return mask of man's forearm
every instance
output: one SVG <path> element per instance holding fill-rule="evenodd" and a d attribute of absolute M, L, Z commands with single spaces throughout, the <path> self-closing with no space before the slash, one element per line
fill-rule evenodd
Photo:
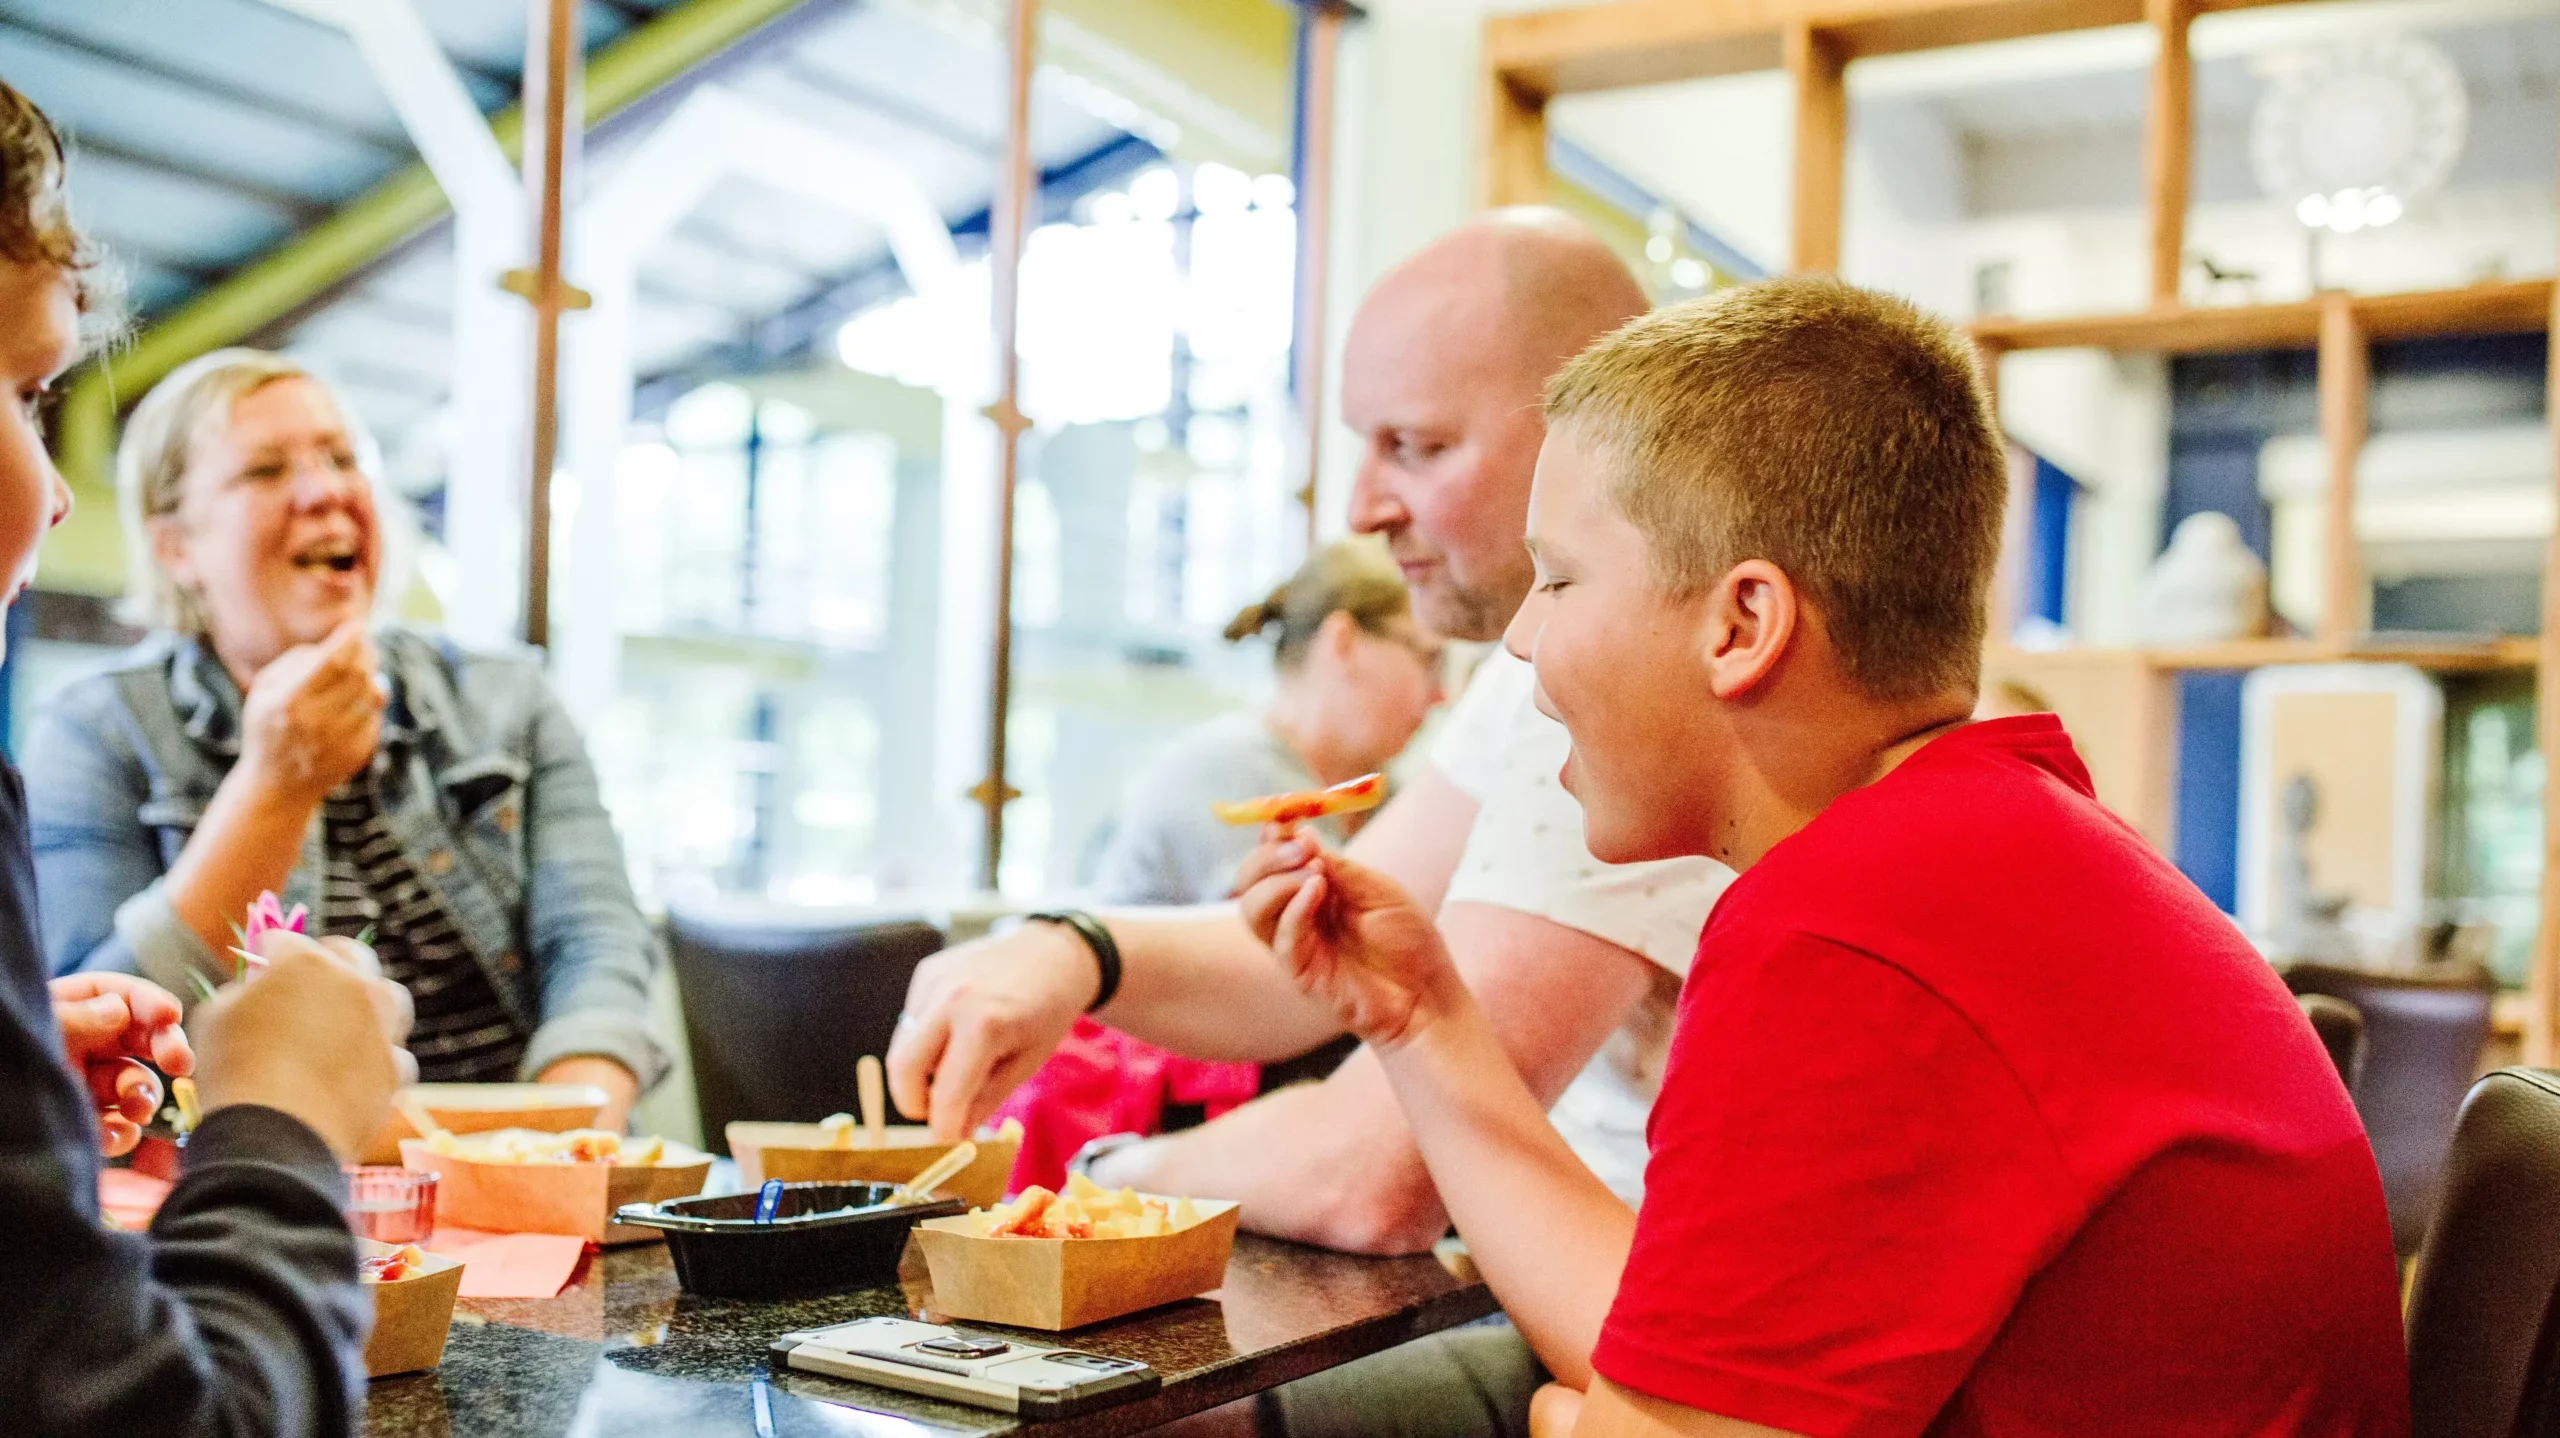
<path fill-rule="evenodd" d="M 1122 983 L 1113 1001 L 1095 1017 L 1148 1043 L 1202 1060 L 1272 1062 L 1293 1058 L 1334 1037 L 1341 1029 L 1327 1008 L 1301 994 L 1269 952 L 1246 927 L 1231 903 L 1175 909 L 1131 909 L 1102 914 L 1123 956 Z"/>
<path fill-rule="evenodd" d="M 1463 1000 L 1444 1018 L 1381 1060 L 1432 1178 L 1477 1265 L 1532 1348 L 1558 1380 L 1580 1389 L 1591 1382 L 1589 1361 L 1631 1247 L 1635 1215 L 1575 1157 L 1507 1058 L 1490 1024 L 1472 1000 Z"/>
<path fill-rule="evenodd" d="M 1150 1191 L 1235 1199 L 1243 1205 L 1241 1221 L 1252 1232 L 1354 1252 L 1398 1255 L 1424 1251 L 1446 1231 L 1449 1221 L 1374 1056 L 1362 1048 L 1327 1080 L 1270 1094 L 1197 1129 L 1124 1150 L 1094 1175 L 1101 1181 Z"/>

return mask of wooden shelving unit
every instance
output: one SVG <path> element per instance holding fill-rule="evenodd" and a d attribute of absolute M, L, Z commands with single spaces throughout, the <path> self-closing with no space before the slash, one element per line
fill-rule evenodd
<path fill-rule="evenodd" d="M 1605 0 L 1488 19 L 1484 39 L 1488 97 L 1484 189 L 1489 205 L 1534 203 L 1546 198 L 1545 106 L 1556 95 L 1781 68 L 1792 77 L 1796 94 L 1791 267 L 1825 273 L 1838 267 L 1848 65 L 1869 56 L 2134 23 L 2148 24 L 2159 37 L 2144 126 L 2150 308 L 2134 314 L 1983 320 L 1971 328 L 1996 393 L 1998 358 L 2012 351 L 2074 347 L 2170 354 L 2301 347 L 2317 351 L 2320 422 L 2328 466 L 2323 610 L 2316 635 L 2181 648 L 2080 650 L 2030 655 L 1995 649 L 1986 673 L 2031 667 L 2081 686 L 2116 733 L 2118 762 L 2100 778 L 2101 793 L 2155 840 L 2166 834 L 2177 673 L 2311 663 L 2397 663 L 2445 673 L 2536 669 L 2541 752 L 2560 760 L 2560 541 L 2557 528 L 2545 551 L 2541 638 L 2437 643 L 2369 635 L 2354 523 L 2354 478 L 2366 431 L 2371 344 L 2438 335 L 2559 332 L 2552 280 L 2488 284 L 2438 292 L 2369 296 L 2330 292 L 2290 303 L 2192 308 L 2178 302 L 2193 145 L 2189 25 L 2200 14 L 2291 2 L 2287 0 Z M 2560 1053 L 2560 782 L 2545 787 L 2542 919 L 2521 1018 L 2526 1062 L 2551 1065 Z M 2560 347 L 2550 373 L 2560 396 Z"/>
<path fill-rule="evenodd" d="M 2348 663 L 2402 664 L 2437 673 L 2471 673 L 2533 670 L 2539 661 L 2538 640 L 2522 637 L 2436 643 L 2399 636 L 2341 646 L 2308 639 L 2266 638 L 2190 646 L 2113 647 L 2083 646 L 2057 651 L 1994 650 L 1991 659 L 2013 663 L 2106 665 L 2130 662 L 2165 673 L 2247 670 L 2272 666 Z"/>
<path fill-rule="evenodd" d="M 2317 347 L 2326 303 L 2320 298 L 2286 303 L 2223 307 L 2166 306 L 2137 313 L 2034 319 L 1985 319 L 1969 327 L 1978 345 L 1995 352 L 2084 347 L 2123 352 L 2184 353 Z M 2395 340 L 2442 335 L 2540 332 L 2548 326 L 2553 308 L 2553 281 L 2544 279 L 2481 285 L 2461 289 L 2373 296 L 2344 295 L 2341 299 L 2359 330 L 2370 340 Z"/>

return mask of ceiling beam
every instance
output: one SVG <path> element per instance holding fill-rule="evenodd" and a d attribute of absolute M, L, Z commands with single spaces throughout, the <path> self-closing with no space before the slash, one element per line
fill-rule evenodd
<path fill-rule="evenodd" d="M 325 30 L 343 32 L 350 29 L 345 9 L 350 3 L 365 3 L 365 0 L 258 0 L 263 4 Z M 448 54 L 447 61 L 455 71 L 497 94 L 515 94 L 521 91 L 520 77 L 489 69 Z"/>
<path fill-rule="evenodd" d="M 1845 60 L 2143 22 L 2144 0 L 1607 0 L 1597 4 L 1494 16 L 1485 21 L 1485 62 L 1511 86 L 1536 98 L 1781 67 L 1783 35 L 1793 26 L 1826 33 Z M 2197 12 L 2241 10 L 2302 0 L 2196 0 Z"/>
<path fill-rule="evenodd" d="M 982 157 L 994 159 L 1003 149 L 1000 135 L 976 133 L 949 118 L 876 91 L 852 79 L 805 58 L 794 58 L 776 68 L 791 81 L 829 100 L 856 108 Z"/>
<path fill-rule="evenodd" d="M 158 246 L 121 239 L 112 247 L 115 258 L 138 261 L 179 277 L 200 288 L 217 283 L 223 274 L 219 265 L 194 256 L 178 255 Z"/>
<path fill-rule="evenodd" d="M 445 199 L 423 164 L 413 162 L 358 198 L 144 330 L 131 344 L 81 368 L 66 394 L 59 433 L 61 468 L 78 483 L 104 484 L 118 412 L 179 364 L 215 348 L 243 341 L 317 297 L 341 289 L 351 276 L 449 214 Z M 842 0 L 684 0 L 644 27 L 612 42 L 590 60 L 585 84 L 590 125 L 645 102 L 710 59 L 796 12 L 825 13 L 841 8 Z M 511 105 L 492 118 L 492 128 L 510 155 L 520 154 L 524 120 Z"/>
<path fill-rule="evenodd" d="M 592 4 L 616 17 L 627 27 L 636 27 L 647 23 L 655 17 L 656 12 L 646 5 L 638 3 L 634 0 L 587 0 Z"/>
<path fill-rule="evenodd" d="M 398 156 L 410 153 L 406 138 L 396 131 L 365 125 L 301 104 L 289 96 L 272 94 L 166 63 L 148 54 L 65 31 L 19 15 L 0 12 L 0 32 L 12 33 L 51 47 L 115 66 L 183 90 L 246 109 L 270 114 L 318 129 L 386 155 Z"/>
<path fill-rule="evenodd" d="M 677 397 L 711 378 L 771 372 L 797 367 L 830 350 L 835 330 L 856 312 L 909 292 L 894 258 L 883 255 L 828 280 L 778 312 L 756 319 L 729 342 L 707 347 L 670 368 L 641 377 L 635 396 L 634 413 L 653 417 Z M 1112 184 L 1161 158 L 1161 152 L 1140 137 L 1122 133 L 1037 174 L 1031 217 L 1033 226 L 1066 215 L 1076 199 L 1095 189 Z M 963 257 L 984 254 L 992 222 L 991 208 L 984 206 L 950 223 Z"/>
<path fill-rule="evenodd" d="M 232 193 L 285 215 L 297 229 L 329 213 L 330 205 L 320 198 L 289 190 L 262 179 L 243 175 L 232 169 L 140 150 L 85 134 L 74 134 L 69 144 L 75 166 L 83 155 L 95 157 L 119 165 Z"/>

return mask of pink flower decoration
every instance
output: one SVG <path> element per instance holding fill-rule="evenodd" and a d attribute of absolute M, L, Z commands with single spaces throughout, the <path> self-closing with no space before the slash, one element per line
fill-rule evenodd
<path fill-rule="evenodd" d="M 297 904 L 288 915 L 283 909 L 279 899 L 273 892 L 262 892 L 249 911 L 245 932 L 246 946 L 254 948 L 258 940 L 269 931 L 282 930 L 299 934 L 306 932 L 307 907 Z"/>
<path fill-rule="evenodd" d="M 264 967 L 267 961 L 256 952 L 259 940 L 268 932 L 281 930 L 298 934 L 305 934 L 308 915 L 307 907 L 298 904 L 287 914 L 273 892 L 262 892 L 248 912 L 246 925 L 241 932 L 241 943 L 233 952 L 241 962 L 240 977 Z"/>

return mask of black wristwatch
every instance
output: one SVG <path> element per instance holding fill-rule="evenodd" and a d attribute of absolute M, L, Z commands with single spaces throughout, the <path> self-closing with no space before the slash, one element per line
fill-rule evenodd
<path fill-rule="evenodd" d="M 1042 922 L 1062 925 L 1074 931 L 1092 952 L 1100 971 L 1100 984 L 1096 997 L 1086 1006 L 1085 1013 L 1096 1012 L 1112 1001 L 1121 983 L 1123 966 L 1121 953 L 1107 927 L 1090 913 L 1080 910 L 1061 910 L 1028 914 L 1025 922 Z"/>

